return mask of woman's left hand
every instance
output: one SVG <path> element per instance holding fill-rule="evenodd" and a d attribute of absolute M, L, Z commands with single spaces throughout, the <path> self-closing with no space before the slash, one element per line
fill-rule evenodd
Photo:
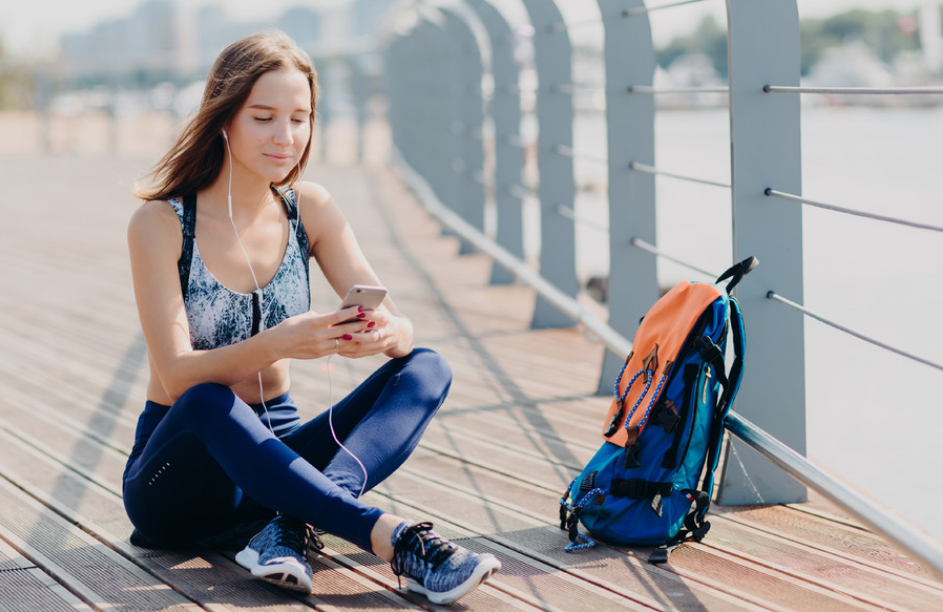
<path fill-rule="evenodd" d="M 340 340 L 338 354 L 350 358 L 359 358 L 384 353 L 392 357 L 399 357 L 408 354 L 412 349 L 412 328 L 408 320 L 403 317 L 391 315 L 386 309 L 382 308 L 375 310 L 365 311 L 365 316 L 360 322 L 362 326 L 360 331 L 345 334 Z"/>

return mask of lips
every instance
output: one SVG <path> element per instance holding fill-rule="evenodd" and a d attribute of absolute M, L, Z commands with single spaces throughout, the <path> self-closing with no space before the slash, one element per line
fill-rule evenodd
<path fill-rule="evenodd" d="M 263 155 L 267 158 L 276 163 L 287 163 L 293 161 L 293 155 L 289 154 L 273 153 L 264 153 Z"/>

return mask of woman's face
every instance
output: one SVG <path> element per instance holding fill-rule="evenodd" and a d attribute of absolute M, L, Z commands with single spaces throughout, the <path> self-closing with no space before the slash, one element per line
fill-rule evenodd
<path fill-rule="evenodd" d="M 235 171 L 242 170 L 256 175 L 268 182 L 279 183 L 298 164 L 311 136 L 310 116 L 312 112 L 310 87 L 307 78 L 302 72 L 292 69 L 280 69 L 263 74 L 256 82 L 244 104 L 232 119 L 227 129 Z"/>

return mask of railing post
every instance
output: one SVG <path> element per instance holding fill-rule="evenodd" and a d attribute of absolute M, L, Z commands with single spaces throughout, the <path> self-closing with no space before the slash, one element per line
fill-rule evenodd
<path fill-rule="evenodd" d="M 422 28 L 429 33 L 430 44 L 420 48 L 411 69 L 415 71 L 417 66 L 426 66 L 421 89 L 413 93 L 424 98 L 422 106 L 428 111 L 425 115 L 417 115 L 414 129 L 423 131 L 425 143 L 421 153 L 428 161 L 428 170 L 420 169 L 423 175 L 427 177 L 441 202 L 456 213 L 462 215 L 462 177 L 456 170 L 456 164 L 461 162 L 461 136 L 456 129 L 461 123 L 461 103 L 459 93 L 462 83 L 457 64 L 458 51 L 450 38 L 444 13 L 436 8 L 426 7 L 422 9 Z M 459 239 L 459 252 L 464 254 L 472 251 L 466 240 Z M 441 234 L 448 236 L 455 235 L 444 226 Z"/>
<path fill-rule="evenodd" d="M 360 62 L 360 58 L 355 56 L 347 58 L 349 67 L 351 91 L 354 103 L 357 129 L 356 142 L 356 161 L 361 164 L 364 159 L 364 134 L 367 121 L 367 103 L 369 95 L 367 80 Z"/>
<path fill-rule="evenodd" d="M 452 162 L 457 156 L 457 140 L 452 130 L 456 120 L 456 100 L 451 94 L 453 87 L 453 78 L 447 36 L 443 31 L 444 18 L 440 12 L 424 9 L 418 23 L 406 36 L 410 39 L 409 63 L 405 68 L 406 72 L 413 75 L 415 84 L 404 102 L 411 110 L 411 120 L 408 128 L 416 138 L 414 150 L 417 171 L 426 177 L 439 198 L 446 206 L 455 209 L 459 194 L 457 177 L 452 169 Z M 424 70 L 417 70 L 416 66 L 425 66 Z"/>
<path fill-rule="evenodd" d="M 385 95 L 387 108 L 386 115 L 392 148 L 399 151 L 401 155 L 408 159 L 408 155 L 404 148 L 401 136 L 402 132 L 400 128 L 402 109 L 401 97 L 402 77 L 399 73 L 404 42 L 403 38 L 396 36 L 391 36 L 383 41 L 380 53 L 384 59 L 383 64 L 383 82 L 382 87 Z"/>
<path fill-rule="evenodd" d="M 441 10 L 444 17 L 443 32 L 450 46 L 444 51 L 451 59 L 452 90 L 450 94 L 456 106 L 456 119 L 450 127 L 452 136 L 456 142 L 455 149 L 456 155 L 451 161 L 451 167 L 457 187 L 457 199 L 452 205 L 463 219 L 478 230 L 484 233 L 485 192 L 483 182 L 484 152 L 482 134 L 484 115 L 482 92 L 483 64 L 481 51 L 470 27 L 461 16 L 444 6 Z M 462 238 L 458 254 L 468 254 L 478 251 L 467 241 Z"/>
<path fill-rule="evenodd" d="M 391 135 L 396 148 L 405 160 L 419 171 L 425 171 L 424 165 L 425 161 L 420 155 L 421 147 L 418 141 L 421 136 L 414 128 L 415 114 L 424 98 L 414 96 L 413 92 L 419 85 L 418 75 L 409 69 L 416 53 L 420 31 L 418 27 L 413 29 L 411 36 L 399 35 L 392 37 L 384 57 L 386 86 L 389 103 L 389 116 Z"/>
<path fill-rule="evenodd" d="M 644 0 L 597 0 L 605 29 L 606 115 L 608 134 L 608 175 L 610 271 L 608 291 L 609 325 L 625 337 L 632 338 L 641 318 L 658 298 L 657 258 L 652 254 L 632 246 L 631 239 L 637 237 L 656 245 L 655 177 L 650 174 L 630 171 L 629 164 L 634 161 L 654 166 L 654 137 L 655 106 L 652 94 L 628 94 L 629 86 L 652 86 L 655 68 L 655 57 L 648 14 L 622 17 L 622 10 L 644 7 Z M 600 377 L 598 393 L 609 393 L 626 357 L 606 351 Z"/>
<path fill-rule="evenodd" d="M 319 126 L 320 140 L 319 157 L 322 162 L 328 162 L 329 144 L 328 131 L 332 117 L 330 100 L 324 93 L 329 89 L 324 86 L 330 79 L 331 68 L 330 59 L 319 63 L 317 67 L 320 87 L 318 91 L 316 119 Z"/>
<path fill-rule="evenodd" d="M 572 95 L 558 88 L 572 84 L 572 55 L 569 37 L 561 13 L 553 0 L 522 0 L 534 30 L 534 45 L 538 87 L 537 97 L 539 190 L 541 229 L 541 246 L 539 258 L 539 267 L 541 275 L 565 294 L 575 297 L 579 290 L 575 258 L 575 227 L 572 219 L 559 213 L 558 207 L 563 206 L 572 210 L 575 202 L 575 184 L 573 160 L 557 152 L 556 147 L 561 146 L 572 149 L 574 112 Z M 572 320 L 543 298 L 538 295 L 531 324 L 532 328 L 569 327 L 574 325 Z"/>
<path fill-rule="evenodd" d="M 799 14 L 795 1 L 727 0 L 731 135 L 733 227 L 735 260 L 755 255 L 761 263 L 738 287 L 737 294 L 743 307 L 747 332 L 745 374 L 736 404 L 736 411 L 799 453 L 806 454 L 806 435 L 803 320 L 801 313 L 785 309 L 765 297 L 769 289 L 802 302 L 802 208 L 770 205 L 763 191 L 769 187 L 801 195 L 800 103 L 797 95 L 763 93 L 764 84 L 799 85 Z M 797 502 L 806 501 L 806 488 L 738 440 L 729 447 L 717 501 L 726 505 Z"/>
<path fill-rule="evenodd" d="M 493 187 L 497 221 L 495 241 L 505 250 L 519 259 L 524 260 L 523 229 L 523 208 L 521 198 L 513 193 L 512 188 L 522 186 L 523 151 L 518 142 L 521 119 L 521 103 L 519 89 L 519 69 L 514 57 L 513 32 L 501 13 L 485 0 L 464 0 L 478 16 L 488 35 L 491 49 L 491 74 L 495 85 L 490 104 L 494 133 L 494 167 Z M 515 282 L 515 275 L 495 261 L 492 265 L 490 284 L 509 284 Z"/>

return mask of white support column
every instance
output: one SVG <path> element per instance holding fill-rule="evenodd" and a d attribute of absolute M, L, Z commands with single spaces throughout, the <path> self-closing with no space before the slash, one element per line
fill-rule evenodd
<path fill-rule="evenodd" d="M 634 236 L 656 245 L 655 177 L 647 173 L 633 172 L 628 167 L 632 161 L 654 166 L 654 131 L 655 111 L 654 96 L 643 93 L 627 93 L 631 86 L 652 86 L 655 68 L 655 58 L 649 19 L 646 13 L 622 17 L 622 10 L 645 7 L 643 0 L 597 0 L 605 29 L 605 49 L 609 176 L 608 180 L 610 269 L 608 293 L 609 325 L 626 338 L 633 338 L 640 320 L 659 297 L 657 277 L 657 257 L 633 246 L 630 241 Z M 627 356 L 606 351 L 598 388 L 599 393 L 611 393 L 613 383 Z"/>
<path fill-rule="evenodd" d="M 573 210 L 575 199 L 575 178 L 572 158 L 557 153 L 557 146 L 572 149 L 573 135 L 573 99 L 569 92 L 557 88 L 572 85 L 572 54 L 569 36 L 562 15 L 553 0 L 522 0 L 534 29 L 534 43 L 538 88 L 537 96 L 539 193 L 541 225 L 540 274 L 565 294 L 575 298 L 579 290 L 575 259 L 575 231 L 573 219 L 558 212 L 559 206 Z M 531 324 L 532 328 L 570 327 L 574 325 L 572 320 L 543 298 L 538 296 Z"/>
<path fill-rule="evenodd" d="M 799 86 L 799 16 L 795 1 L 727 0 L 732 170 L 733 233 L 735 261 L 753 255 L 761 263 L 736 289 L 744 314 L 747 336 L 744 377 L 735 408 L 737 412 L 799 453 L 805 454 L 806 436 L 803 315 L 765 298 L 770 289 L 799 303 L 803 300 L 801 207 L 772 204 L 764 193 L 766 187 L 801 195 L 800 102 L 797 94 L 764 93 L 763 85 Z M 806 488 L 741 442 L 734 442 L 722 475 L 718 501 L 727 505 L 799 502 L 806 500 Z"/>
<path fill-rule="evenodd" d="M 467 222 L 477 230 L 484 232 L 485 191 L 483 183 L 484 147 L 482 132 L 484 117 L 482 90 L 483 66 L 481 50 L 473 32 L 462 16 L 443 6 L 442 11 L 444 18 L 443 31 L 449 44 L 446 52 L 451 59 L 452 89 L 450 96 L 456 107 L 456 119 L 452 127 L 451 136 L 455 141 L 456 156 L 452 161 L 452 170 L 457 187 L 456 200 L 451 206 Z M 461 239 L 459 254 L 468 254 L 478 251 L 467 241 Z"/>
<path fill-rule="evenodd" d="M 520 134 L 521 104 L 519 89 L 519 68 L 514 57 L 513 32 L 501 13 L 485 0 L 464 0 L 478 16 L 487 32 L 491 49 L 491 63 L 490 70 L 494 85 L 494 90 L 490 104 L 490 112 L 493 122 L 495 151 L 493 184 L 495 205 L 497 215 L 496 242 L 509 253 L 520 259 L 524 260 L 523 233 L 523 208 L 521 198 L 512 191 L 522 184 L 523 150 L 517 143 Z M 515 282 L 515 276 L 505 267 L 495 262 L 492 266 L 490 284 L 509 284 Z"/>

